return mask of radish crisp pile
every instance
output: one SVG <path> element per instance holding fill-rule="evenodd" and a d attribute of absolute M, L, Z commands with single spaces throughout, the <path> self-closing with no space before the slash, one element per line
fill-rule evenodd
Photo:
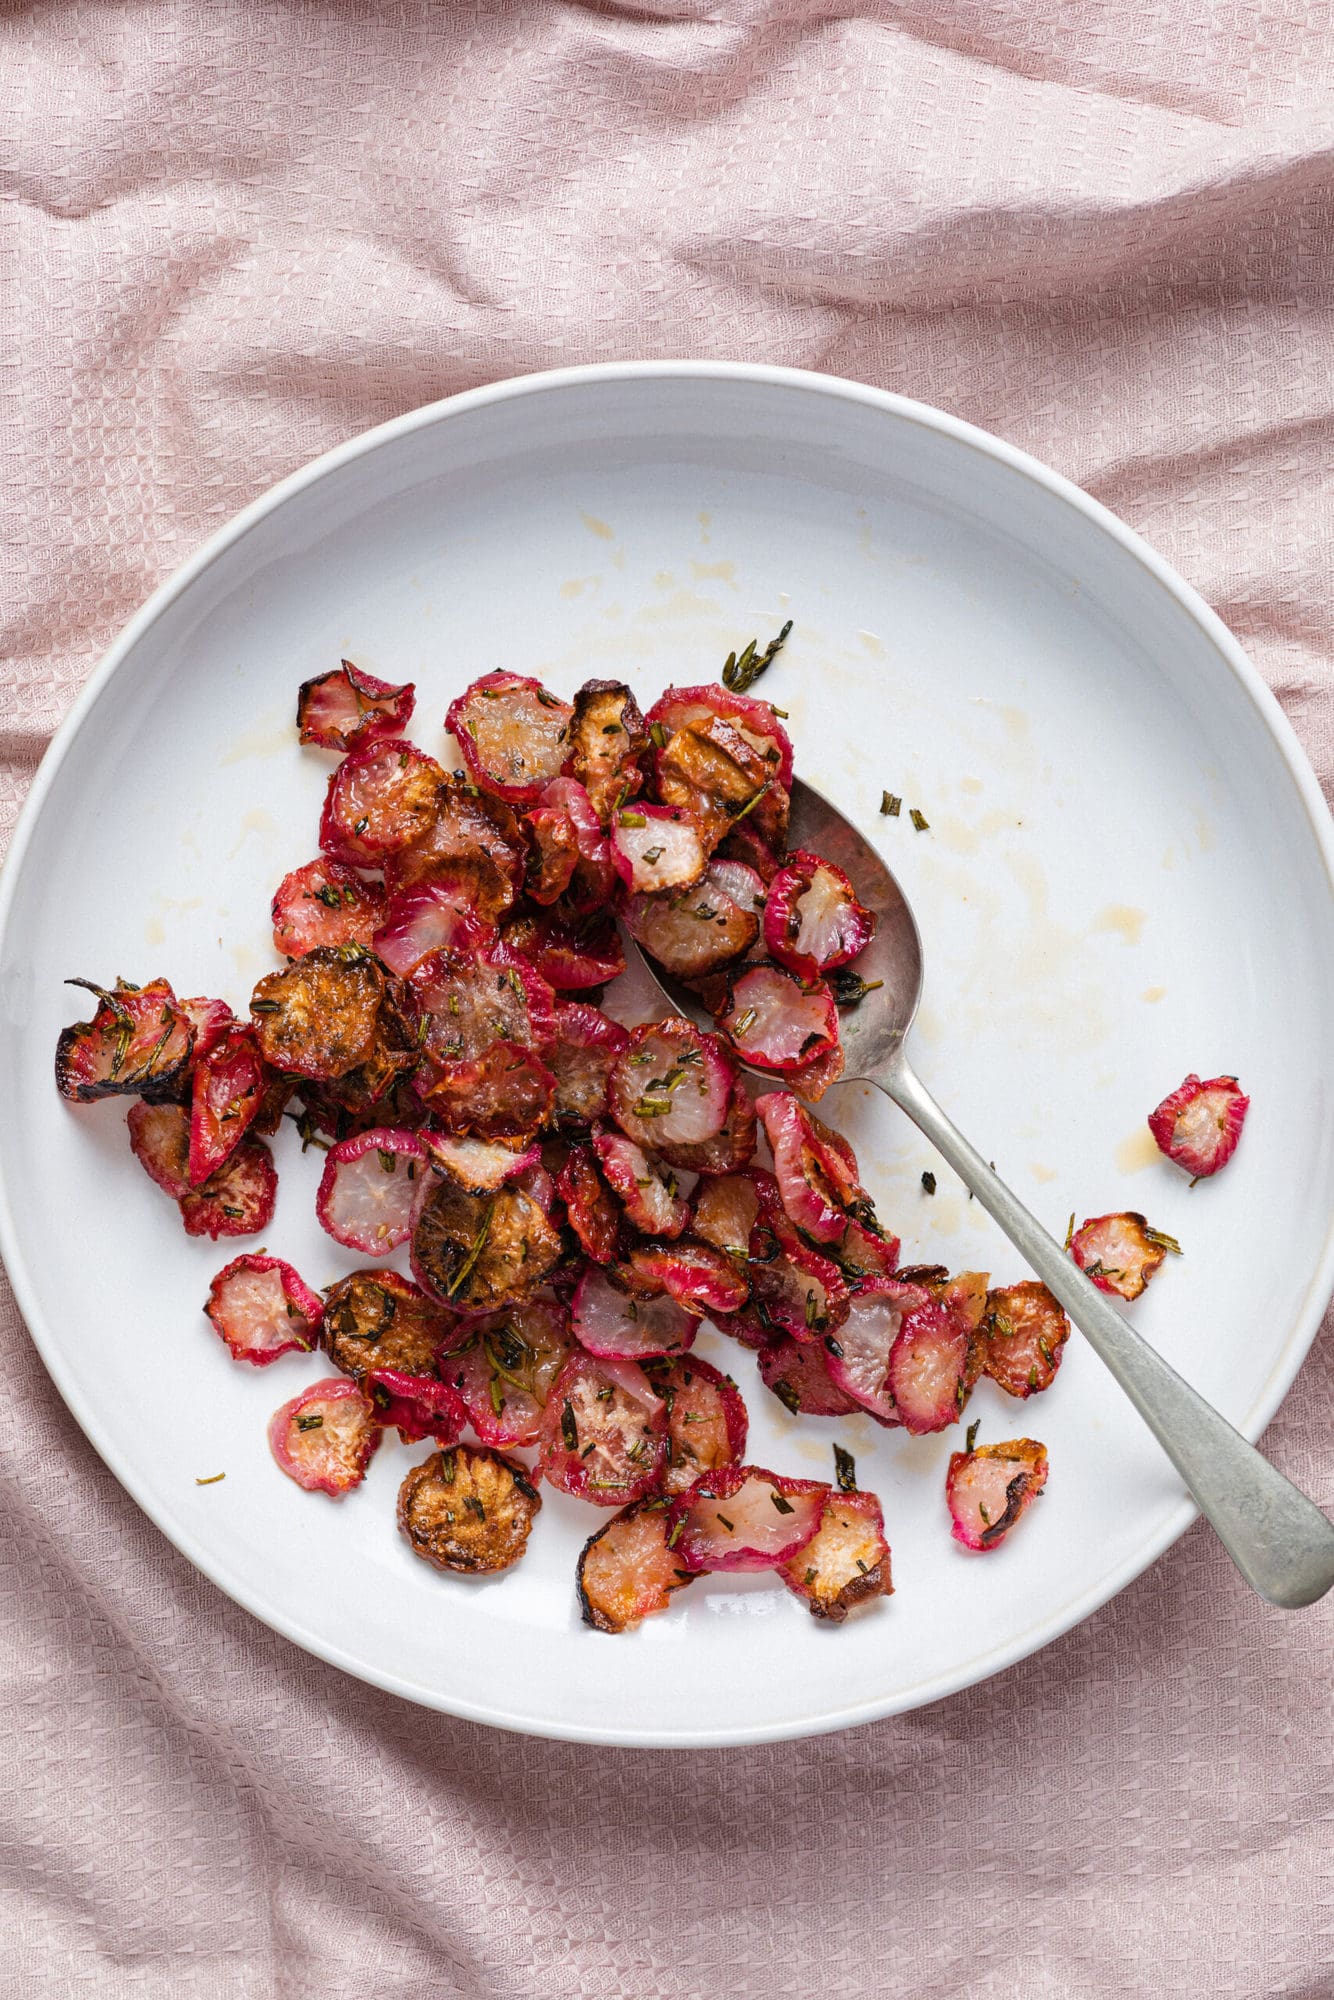
<path fill-rule="evenodd" d="M 590 680 L 569 703 L 518 673 L 490 672 L 457 696 L 444 719 L 463 761 L 451 771 L 407 737 L 416 689 L 384 683 L 347 662 L 299 690 L 300 741 L 334 754 L 315 855 L 278 884 L 271 909 L 277 967 L 257 982 L 244 1019 L 218 998 L 178 998 L 168 980 L 90 988 L 97 1011 L 59 1036 L 56 1082 L 73 1102 L 127 1095 L 131 1151 L 195 1237 L 254 1238 L 269 1228 L 278 1178 L 267 1141 L 287 1117 L 326 1157 L 316 1207 L 328 1236 L 366 1262 L 321 1293 L 266 1249 L 237 1256 L 213 1278 L 205 1313 L 236 1362 L 256 1368 L 320 1347 L 336 1372 L 283 1404 L 268 1424 L 274 1460 L 304 1490 L 339 1498 L 360 1484 L 387 1431 L 432 1448 L 402 1479 L 397 1522 L 415 1554 L 444 1573 L 496 1573 L 523 1557 L 547 1484 L 604 1511 L 577 1564 L 583 1618 L 601 1632 L 631 1629 L 703 1573 L 769 1570 L 824 1621 L 892 1590 L 882 1506 L 837 1445 L 833 1482 L 793 1478 L 747 1461 L 747 1408 L 734 1381 L 691 1352 L 702 1318 L 754 1353 L 760 1383 L 793 1413 L 828 1420 L 860 1413 L 918 1435 L 957 1425 L 982 1374 L 1022 1401 L 1054 1381 L 1070 1325 L 1044 1285 L 899 1264 L 899 1241 L 877 1216 L 850 1145 L 811 1109 L 843 1072 L 839 1016 L 873 991 L 854 970 L 875 923 L 838 867 L 787 844 L 793 753 L 780 711 L 749 691 L 779 652 L 787 632 L 729 657 L 721 684 L 671 688 L 643 716 L 627 684 Z M 956 1541 L 994 1552 L 1045 1486 L 1046 1448 L 1026 1436 L 978 1447 L 975 1423 L 949 1463 L 945 1497 Z M 1151 1117 L 1160 1147 L 1196 1177 L 1216 1172 L 1235 1147 L 1248 1104 L 1235 1079 L 1190 1077 Z M 1178 1244 L 1128 1212 L 1071 1225 L 1070 1253 L 1102 1288 L 1134 1298 Z M 626 964 L 620 926 L 703 1000 L 717 1032 L 674 1018 L 623 1027 L 598 1004 Z M 406 1245 L 412 1280 L 384 1260 Z"/>

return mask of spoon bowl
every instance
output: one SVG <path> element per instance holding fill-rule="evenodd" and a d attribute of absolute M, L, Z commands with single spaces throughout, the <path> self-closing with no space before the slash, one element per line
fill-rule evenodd
<path fill-rule="evenodd" d="M 818 854 L 841 868 L 877 924 L 872 940 L 858 956 L 856 969 L 869 988 L 843 1016 L 844 1079 L 871 1081 L 908 1114 L 1026 1259 L 1135 1405 L 1246 1580 L 1269 1602 L 1292 1609 L 1314 1602 L 1334 1586 L 1334 1524 L 1278 1472 L 1156 1352 L 1079 1269 L 939 1106 L 909 1065 L 905 1043 L 920 1001 L 924 970 L 920 933 L 902 888 L 869 840 L 818 791 L 798 779 L 792 786 L 791 845 Z M 673 1009 L 707 1028 L 714 1022 L 695 994 L 660 968 L 636 943 L 644 967 Z M 775 1089 L 786 1080 L 739 1061 Z"/>

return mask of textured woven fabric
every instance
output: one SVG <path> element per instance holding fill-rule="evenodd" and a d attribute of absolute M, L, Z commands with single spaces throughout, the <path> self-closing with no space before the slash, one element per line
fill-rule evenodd
<path fill-rule="evenodd" d="M 1028 447 L 1120 511 L 1176 563 L 1250 647 L 1324 776 L 1333 778 L 1334 432 L 1334 13 L 1307 0 L 757 0 L 474 6 L 111 2 L 7 8 L 0 17 L 4 437 L 0 833 L 8 830 L 50 731 L 118 625 L 198 541 L 283 473 L 373 422 L 483 380 L 574 360 L 721 355 L 826 368 L 923 397 Z M 924 1996 L 937 2000 L 1326 1999 L 1334 1992 L 1330 1614 L 1266 1611 L 1198 1528 L 1102 1614 L 991 1685 L 903 1719 L 804 1745 L 685 1756 L 541 1745 L 419 1712 L 310 1660 L 218 1596 L 137 1513 L 60 1405 L 3 1290 L 0 1684 L 8 1769 L 0 1794 L 1 1994 L 16 2000 L 551 1996 Z M 1334 1501 L 1329 1415 L 1334 1346 L 1325 1336 L 1268 1437 L 1272 1456 L 1328 1505 Z"/>

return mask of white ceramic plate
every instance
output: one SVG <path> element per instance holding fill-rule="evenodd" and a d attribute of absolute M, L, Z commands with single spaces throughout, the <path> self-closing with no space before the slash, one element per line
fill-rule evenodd
<path fill-rule="evenodd" d="M 290 722 L 297 683 L 348 656 L 379 675 L 418 682 L 417 740 L 440 755 L 446 703 L 476 673 L 501 664 L 537 673 L 565 694 L 588 675 L 626 674 L 646 703 L 666 682 L 712 679 L 729 647 L 796 621 L 764 692 L 790 710 L 800 769 L 875 838 L 911 896 L 926 941 L 927 993 L 913 1054 L 928 1084 L 1055 1231 L 1078 1213 L 1141 1207 L 1186 1248 L 1136 1310 L 1140 1327 L 1234 1422 L 1256 1437 L 1294 1377 L 1332 1284 L 1334 1025 L 1330 826 L 1315 783 L 1279 710 L 1220 623 L 1142 543 L 1078 491 L 1015 451 L 939 413 L 862 387 L 779 370 L 673 364 L 584 370 L 504 384 L 421 411 L 355 441 L 287 481 L 222 532 L 136 618 L 91 681 L 44 763 L 17 838 L 0 899 L 0 1240 L 35 1340 L 67 1402 L 108 1464 L 170 1539 L 225 1591 L 300 1645 L 368 1680 L 457 1715 L 554 1736 L 651 1745 L 737 1743 L 835 1728 L 933 1700 L 1023 1658 L 1089 1613 L 1152 1562 L 1192 1518 L 1177 1480 L 1078 1337 L 1050 1394 L 1019 1406 L 983 1382 L 970 1408 L 986 1441 L 1030 1431 L 1050 1447 L 1049 1493 L 1001 1553 L 972 1559 L 950 1542 L 942 1489 L 954 1435 L 916 1440 L 855 1422 L 793 1421 L 759 1384 L 750 1356 L 707 1331 L 699 1350 L 733 1369 L 752 1411 L 752 1458 L 792 1474 L 829 1476 L 835 1436 L 885 1503 L 898 1594 L 835 1631 L 763 1578 L 706 1580 L 634 1636 L 609 1640 L 580 1626 L 572 1581 L 577 1550 L 600 1516 L 549 1493 L 527 1561 L 510 1577 L 479 1583 L 442 1579 L 412 1557 L 394 1529 L 394 1491 L 412 1454 L 386 1445 L 363 1488 L 338 1506 L 286 1482 L 265 1448 L 268 1412 L 325 1369 L 314 1356 L 259 1371 L 233 1365 L 199 1313 L 209 1276 L 240 1246 L 193 1242 L 127 1153 L 123 1104 L 72 1110 L 56 1097 L 50 1069 L 58 1027 L 81 1010 L 63 978 L 167 975 L 181 992 L 218 991 L 239 1007 L 272 959 L 265 916 L 274 884 L 312 854 L 329 759 L 298 749 Z M 909 1259 L 1024 1276 L 1016 1257 L 896 1111 L 857 1084 L 828 1099 Z M 1226 1176 L 1195 1189 L 1144 1146 L 1143 1114 L 1190 1069 L 1239 1072 L 1254 1101 L 1243 1144 Z M 267 1244 L 318 1285 L 361 1262 L 321 1235 L 311 1209 L 321 1156 L 301 1157 L 289 1127 L 278 1145 L 282 1190 Z M 878 816 L 884 787 L 904 797 L 904 817 Z"/>

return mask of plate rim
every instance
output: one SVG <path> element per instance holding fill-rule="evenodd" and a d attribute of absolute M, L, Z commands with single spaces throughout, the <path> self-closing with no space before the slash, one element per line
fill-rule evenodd
<path fill-rule="evenodd" d="M 931 431 L 1007 466 L 1068 506 L 1119 545 L 1203 632 L 1274 742 L 1303 809 L 1334 900 L 1334 823 L 1311 764 L 1278 700 L 1233 634 L 1194 588 L 1134 530 L 1078 485 L 1017 446 L 932 405 L 849 378 L 768 364 L 684 359 L 590 363 L 509 377 L 438 399 L 348 438 L 281 479 L 223 524 L 160 584 L 120 631 L 84 684 L 46 749 L 19 814 L 0 874 L 0 964 L 4 959 L 17 885 L 47 796 L 82 723 L 119 667 L 163 614 L 222 556 L 287 501 L 354 462 L 415 433 L 494 404 L 608 383 L 701 380 L 771 387 L 857 404 Z M 264 1601 L 261 1593 L 196 1548 L 189 1526 L 166 1523 L 68 1375 L 44 1318 L 19 1238 L 0 1152 L 0 1251 L 25 1325 L 50 1378 L 84 1435 L 142 1512 L 191 1565 L 264 1626 L 354 1678 L 436 1712 L 538 1738 L 638 1749 L 703 1749 L 795 1740 L 855 1727 L 947 1698 L 1017 1664 L 1070 1631 L 1141 1576 L 1197 1518 L 1197 1508 L 1185 1497 L 1141 1548 L 1051 1618 L 968 1664 L 887 1697 L 754 1728 L 664 1730 L 569 1725 L 460 1698 L 451 1699 L 368 1665 Z M 1334 1218 L 1330 1217 L 1322 1249 L 1289 1335 L 1256 1401 L 1238 1427 L 1253 1443 L 1264 1433 L 1312 1346 L 1334 1286 Z"/>

